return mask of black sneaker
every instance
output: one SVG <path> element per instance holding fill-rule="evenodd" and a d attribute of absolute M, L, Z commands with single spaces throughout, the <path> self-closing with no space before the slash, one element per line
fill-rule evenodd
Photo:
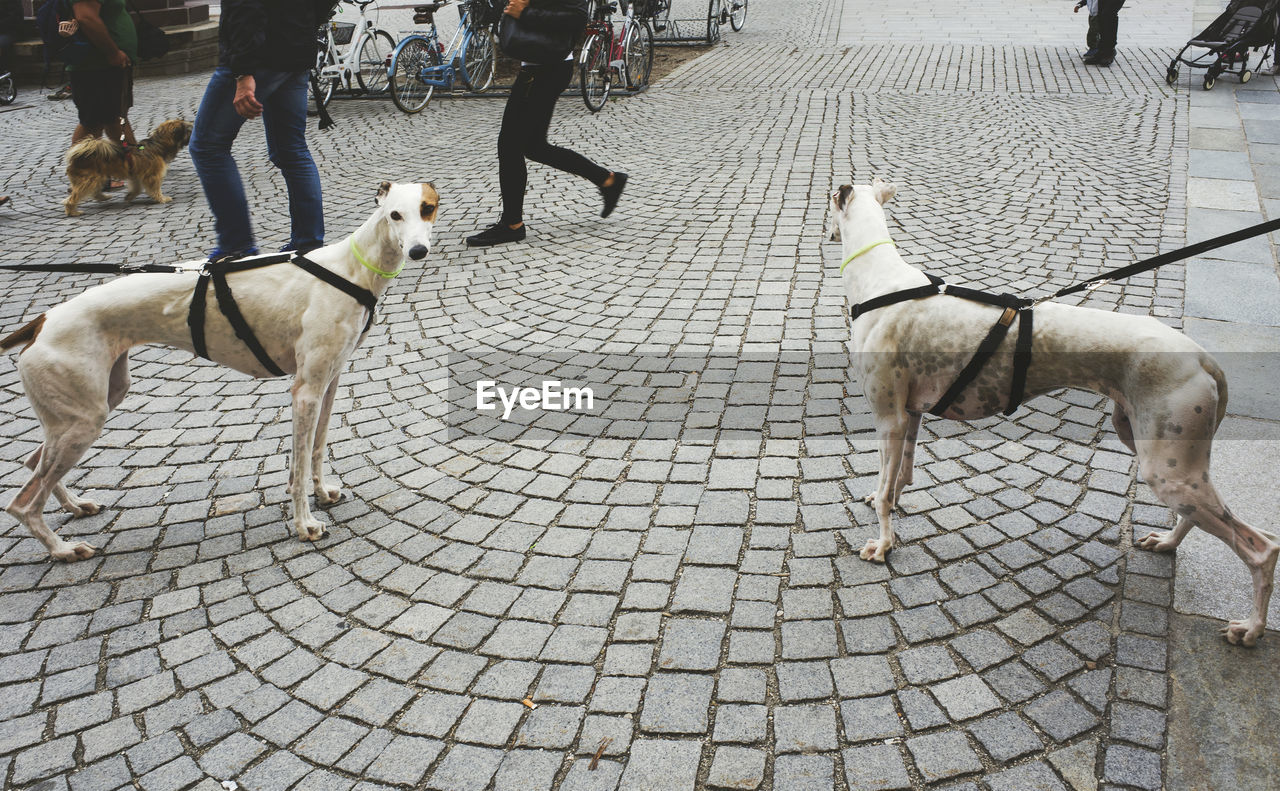
<path fill-rule="evenodd" d="M 604 203 L 601 213 L 601 217 L 607 217 L 613 212 L 624 189 L 628 179 L 628 174 L 621 172 L 614 172 L 614 182 L 611 186 L 605 187 L 600 187 Z"/>
<path fill-rule="evenodd" d="M 476 234 L 466 238 L 466 244 L 471 247 L 483 247 L 512 242 L 521 241 L 526 238 L 526 229 L 523 224 L 513 229 L 506 224 L 500 222 Z"/>
<path fill-rule="evenodd" d="M 1106 55 L 1099 53 L 1091 57 L 1083 58 L 1083 63 L 1087 65 L 1094 65 L 1104 67 L 1109 67 L 1113 62 L 1114 58 L 1114 54 L 1110 55 Z"/>

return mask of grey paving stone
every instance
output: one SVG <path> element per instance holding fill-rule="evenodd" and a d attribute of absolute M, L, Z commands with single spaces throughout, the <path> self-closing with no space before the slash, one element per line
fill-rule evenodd
<path fill-rule="evenodd" d="M 911 782 L 898 749 L 888 745 L 870 745 L 872 746 L 854 747 L 843 750 L 842 754 L 847 783 L 851 789 L 867 789 L 867 791 L 893 791 L 911 788 Z"/>
<path fill-rule="evenodd" d="M 1034 762 L 992 774 L 986 781 L 993 791 L 1064 791 L 1068 791 L 1068 786 L 1063 783 L 1045 763 Z"/>
<path fill-rule="evenodd" d="M 715 725 L 713 732 L 713 741 L 720 742 L 754 744 L 765 740 L 768 727 L 768 709 L 762 705 L 743 705 L 725 704 L 717 707 Z"/>
<path fill-rule="evenodd" d="M 668 621 L 658 659 L 658 668 L 665 670 L 713 670 L 719 664 L 721 645 L 724 639 L 725 627 L 724 622 L 698 619 L 674 618 Z"/>
<path fill-rule="evenodd" d="M 1072 698 L 1071 694 L 1061 691 L 1054 691 L 1024 708 L 1024 713 L 1042 729 L 1057 741 L 1063 742 L 1068 740 L 1098 724 L 1098 719 Z"/>
<path fill-rule="evenodd" d="M 828 791 L 834 788 L 834 762 L 830 757 L 817 755 L 781 755 L 774 760 L 773 779 L 775 787 L 794 789 L 798 791 Z"/>
<path fill-rule="evenodd" d="M 881 656 L 860 656 L 834 659 L 830 664 L 838 695 L 842 698 L 873 696 L 893 691 L 897 685 L 886 659 Z"/>
<path fill-rule="evenodd" d="M 970 726 L 969 730 L 992 758 L 1002 763 L 1007 763 L 1023 756 L 1042 750 L 1043 745 L 1039 737 L 1015 713 L 1007 712 L 991 718 L 982 720 Z"/>
<path fill-rule="evenodd" d="M 851 743 L 855 743 L 888 738 L 902 734 L 903 730 L 891 696 L 876 697 L 847 700 L 841 703 L 841 714 L 844 727 L 844 739 Z"/>
<path fill-rule="evenodd" d="M 452 747 L 445 753 L 443 758 L 426 779 L 425 787 L 434 791 L 480 791 L 486 787 L 497 772 L 504 755 L 504 751 L 461 744 Z"/>
<path fill-rule="evenodd" d="M 640 718 L 640 729 L 650 733 L 680 734 L 705 733 L 708 727 L 708 710 L 714 681 L 709 677 L 690 674 L 655 674 L 649 681 Z"/>
<path fill-rule="evenodd" d="M 700 745 L 695 742 L 639 739 L 632 743 L 631 754 L 619 786 L 619 791 L 693 791 L 701 753 Z"/>
<path fill-rule="evenodd" d="M 773 711 L 774 739 L 775 749 L 779 752 L 808 752 L 833 750 L 837 748 L 836 712 L 828 705 L 805 704 L 775 707 Z"/>
<path fill-rule="evenodd" d="M 716 748 L 707 780 L 709 788 L 729 788 L 756 789 L 763 783 L 766 757 L 762 751 L 745 748 L 727 746 Z"/>
<path fill-rule="evenodd" d="M 978 675 L 966 675 L 932 685 L 929 689 L 954 721 L 963 721 L 986 713 L 1000 707 L 1000 701 Z"/>
<path fill-rule="evenodd" d="M 982 771 L 982 764 L 965 738 L 961 733 L 952 731 L 906 739 L 906 744 L 918 769 L 927 782 L 933 782 L 958 776 Z"/>

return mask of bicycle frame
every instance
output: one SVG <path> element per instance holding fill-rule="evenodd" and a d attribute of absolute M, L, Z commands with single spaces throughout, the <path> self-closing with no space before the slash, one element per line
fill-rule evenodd
<path fill-rule="evenodd" d="M 359 54 L 365 40 L 373 35 L 376 28 L 372 19 L 367 16 L 365 9 L 360 8 L 360 20 L 350 42 L 344 51 L 339 51 L 333 37 L 333 29 L 331 24 L 325 24 L 326 46 L 326 64 L 318 75 L 321 80 L 338 80 L 344 88 L 351 90 Z"/>
<path fill-rule="evenodd" d="M 424 36 L 440 55 L 443 62 L 439 64 L 424 66 L 418 74 L 419 81 L 426 85 L 450 91 L 460 71 L 468 84 L 471 76 L 467 71 L 462 56 L 475 32 L 471 24 L 470 11 L 464 8 L 458 27 L 451 38 L 447 48 L 441 46 L 436 21 L 432 20 L 430 30 Z"/>

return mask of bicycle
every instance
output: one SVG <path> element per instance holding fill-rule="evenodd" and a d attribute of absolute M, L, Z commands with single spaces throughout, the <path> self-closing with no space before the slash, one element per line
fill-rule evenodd
<path fill-rule="evenodd" d="M 7 105 L 11 104 L 16 100 L 17 92 L 15 83 L 12 71 L 0 74 L 0 105 Z"/>
<path fill-rule="evenodd" d="M 729 23 L 733 31 L 740 32 L 745 25 L 747 13 L 748 0 L 711 0 L 711 11 L 709 18 L 714 17 L 718 23 L 717 27 Z"/>
<path fill-rule="evenodd" d="M 745 24 L 747 12 L 748 0 L 709 0 L 708 7 L 705 43 L 712 44 L 719 40 L 719 30 L 722 25 L 729 24 L 735 32 L 741 31 Z M 670 20 L 672 0 L 637 0 L 638 7 L 635 15 L 650 24 L 654 33 L 664 33 L 671 25 Z"/>
<path fill-rule="evenodd" d="M 321 106 L 326 106 L 331 100 L 335 90 L 340 85 L 354 94 L 358 90 L 351 85 L 353 75 L 361 93 L 376 94 L 386 90 L 389 57 L 396 44 L 394 37 L 386 31 L 379 29 L 366 13 L 367 8 L 378 0 L 341 0 L 359 8 L 360 23 L 328 21 L 318 30 L 317 41 L 318 48 L 316 64 L 311 73 L 319 88 L 318 98 Z M 345 50 L 339 50 L 339 45 L 347 45 Z"/>
<path fill-rule="evenodd" d="M 414 23 L 431 25 L 423 32 L 412 32 L 398 44 L 392 56 L 388 73 L 393 102 L 402 111 L 409 114 L 418 113 L 427 106 L 436 88 L 451 90 L 458 79 L 470 91 L 481 94 L 492 85 L 496 67 L 496 42 L 493 29 L 501 13 L 490 0 L 465 0 L 459 7 L 459 25 L 446 48 L 441 42 L 435 20 L 435 13 L 448 4 L 451 0 L 437 0 L 431 4 L 414 7 Z"/>
<path fill-rule="evenodd" d="M 654 53 L 653 34 L 647 23 L 636 18 L 633 6 L 622 0 L 624 15 L 621 29 L 616 36 L 610 15 L 619 8 L 616 3 L 605 0 L 597 0 L 593 17 L 586 29 L 586 37 L 579 56 L 580 81 L 584 103 L 591 112 L 598 112 L 608 100 L 615 74 L 628 91 L 637 91 L 647 86 L 651 73 Z"/>

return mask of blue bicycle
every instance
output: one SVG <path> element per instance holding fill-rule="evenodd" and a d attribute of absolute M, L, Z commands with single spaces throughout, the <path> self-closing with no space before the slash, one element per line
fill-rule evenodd
<path fill-rule="evenodd" d="M 496 44 L 494 28 L 501 14 L 493 0 L 467 0 L 459 7 L 460 21 L 447 49 L 440 40 L 435 20 L 435 13 L 448 4 L 451 0 L 437 0 L 433 3 L 414 7 L 414 23 L 430 26 L 426 30 L 409 34 L 398 44 L 392 56 L 388 74 L 393 102 L 404 113 L 418 113 L 427 106 L 436 88 L 450 90 L 457 79 L 470 91 L 479 93 L 488 89 L 493 82 L 496 62 Z"/>

